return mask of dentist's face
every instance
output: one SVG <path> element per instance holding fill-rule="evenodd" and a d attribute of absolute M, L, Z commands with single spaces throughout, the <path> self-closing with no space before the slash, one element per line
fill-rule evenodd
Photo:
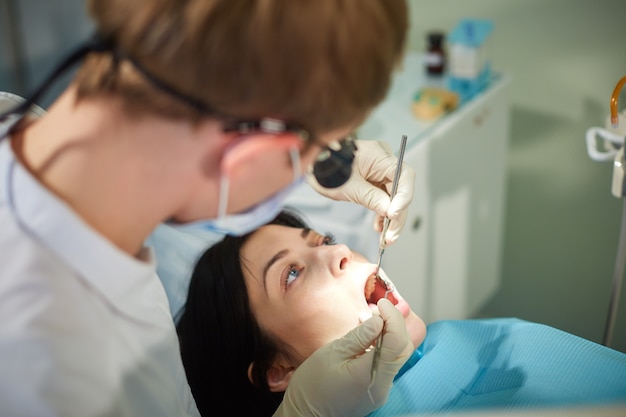
<path fill-rule="evenodd" d="M 376 266 L 344 245 L 335 245 L 330 238 L 307 229 L 299 229 L 275 225 L 269 225 L 261 228 L 250 237 L 241 250 L 242 264 L 252 310 L 260 326 L 293 348 L 302 361 L 324 344 L 343 336 L 371 314 L 372 304 L 371 294 L 374 289 Z M 390 298 L 405 317 L 409 333 L 416 347 L 422 342 L 425 334 L 424 322 L 411 311 L 408 305 L 396 291 Z"/>
<path fill-rule="evenodd" d="M 227 213 L 239 213 L 265 200 L 286 187 L 299 177 L 305 174 L 314 163 L 325 146 L 347 136 L 353 130 L 351 125 L 319 136 L 316 142 L 305 144 L 300 137 L 293 135 L 277 139 L 281 135 L 265 134 L 258 134 L 235 147 L 240 154 L 248 154 L 245 158 L 222 173 L 227 175 L 231 183 L 227 208 Z M 299 168 L 294 165 L 290 152 L 291 148 L 298 150 Z M 223 162 L 226 167 L 230 164 Z M 225 162 L 230 158 L 225 157 Z"/>

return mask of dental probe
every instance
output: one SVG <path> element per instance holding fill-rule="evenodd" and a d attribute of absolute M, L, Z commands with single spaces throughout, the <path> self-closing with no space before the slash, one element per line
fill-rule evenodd
<path fill-rule="evenodd" d="M 387 298 L 388 294 L 393 290 L 393 284 L 385 277 L 381 276 L 379 272 L 385 247 L 385 236 L 390 222 L 389 218 L 385 216 L 379 244 L 379 253 L 376 277 L 384 286 L 386 290 L 384 297 Z M 377 338 L 374 350 L 370 378 L 370 384 L 368 387 L 368 394 L 373 404 L 375 403 L 371 393 L 371 389 L 374 383 L 380 358 L 380 354 L 382 346 L 384 326 L 380 336 Z M 392 189 L 390 198 L 392 201 L 396 194 L 407 140 L 407 136 L 403 135 L 402 137 L 397 166 L 394 178 L 392 185 Z"/>
<path fill-rule="evenodd" d="M 385 250 L 385 236 L 391 220 L 386 216 L 385 217 L 379 243 L 379 253 L 377 265 L 377 278 L 385 287 L 387 291 L 384 298 L 386 298 L 387 294 L 393 290 L 392 284 L 386 277 L 382 277 L 378 272 L 380 269 L 383 254 Z M 402 165 L 407 140 L 407 136 L 403 134 L 399 153 L 397 167 L 392 185 L 392 189 L 390 197 L 390 201 L 392 201 L 397 192 L 398 183 Z"/>

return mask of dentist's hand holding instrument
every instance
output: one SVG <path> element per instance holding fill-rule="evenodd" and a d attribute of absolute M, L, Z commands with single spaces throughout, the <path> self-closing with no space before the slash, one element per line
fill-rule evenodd
<path fill-rule="evenodd" d="M 404 166 L 397 180 L 397 192 L 392 202 L 391 197 L 398 161 L 389 145 L 383 141 L 367 140 L 356 140 L 357 149 L 352 167 L 352 174 L 349 180 L 343 185 L 337 188 L 324 188 L 315 179 L 312 174 L 307 176 L 308 183 L 319 193 L 334 200 L 349 201 L 365 206 L 377 214 L 374 224 L 376 232 L 382 232 L 385 220 L 387 217 L 388 227 L 384 240 L 385 247 L 393 244 L 398 238 L 406 220 L 407 210 L 413 198 L 415 178 L 415 171 L 409 166 Z"/>
<path fill-rule="evenodd" d="M 377 265 L 378 265 L 376 277 L 386 289 L 384 297 L 386 299 L 389 293 L 394 290 L 393 284 L 391 282 L 380 269 L 383 255 L 386 245 L 386 236 L 390 222 L 389 218 L 385 217 L 383 221 L 383 226 L 379 243 L 379 252 Z M 403 135 L 402 137 L 400 149 L 390 197 L 392 202 L 396 196 L 398 185 L 398 181 L 402 171 L 402 166 L 407 139 L 407 135 Z M 370 393 L 370 400 L 374 403 L 374 399 L 369 391 L 375 382 L 379 364 L 383 340 L 383 333 L 376 341 L 370 376 L 370 388 L 368 388 L 368 393 Z"/>
<path fill-rule="evenodd" d="M 399 310 L 388 299 L 380 299 L 377 304 L 381 316 L 375 315 L 340 339 L 334 341 L 320 348 L 297 368 L 292 377 L 282 402 L 274 417 L 301 416 L 365 416 L 386 402 L 394 377 L 412 354 L 414 347 L 409 338 L 404 318 Z M 384 330 L 385 337 L 380 349 L 377 376 L 370 386 L 370 376 L 373 351 L 364 352 Z M 325 402 L 320 402 L 318 398 L 324 398 Z"/>
<path fill-rule="evenodd" d="M 397 194 L 399 180 L 403 170 L 403 161 L 407 140 L 407 136 L 403 134 L 398 158 L 392 185 L 390 197 L 390 202 L 393 203 Z M 383 220 L 383 224 L 379 244 L 378 269 L 380 269 L 383 254 L 388 241 L 389 241 L 387 235 L 391 219 L 386 215 Z M 382 281 L 386 288 L 388 293 L 392 291 L 393 289 L 391 282 L 383 275 L 377 274 L 378 279 Z M 410 170 L 410 167 L 406 168 Z"/>

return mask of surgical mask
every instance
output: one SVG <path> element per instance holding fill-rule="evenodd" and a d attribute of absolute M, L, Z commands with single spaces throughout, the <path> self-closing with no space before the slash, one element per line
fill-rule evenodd
<path fill-rule="evenodd" d="M 181 224 L 168 223 L 179 230 L 187 232 L 204 232 L 209 231 L 221 234 L 225 234 L 239 236 L 246 234 L 267 223 L 274 219 L 282 209 L 286 199 L 305 179 L 301 174 L 300 157 L 298 149 L 292 148 L 289 152 L 294 174 L 293 179 L 291 184 L 260 203 L 241 213 L 231 214 L 226 214 L 229 191 L 230 186 L 228 176 L 223 173 L 220 185 L 220 193 L 218 205 L 218 217 L 215 219 L 207 219 Z"/>

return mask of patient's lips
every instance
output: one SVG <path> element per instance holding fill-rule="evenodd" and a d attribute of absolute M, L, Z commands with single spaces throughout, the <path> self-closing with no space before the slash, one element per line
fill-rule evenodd
<path fill-rule="evenodd" d="M 408 316 L 410 312 L 410 307 L 396 289 L 394 288 L 392 292 L 387 294 L 387 289 L 377 277 L 374 271 L 367 279 L 365 283 L 364 294 L 366 300 L 371 309 L 376 308 L 377 301 L 384 297 L 385 297 L 391 301 L 404 317 Z"/>
<path fill-rule="evenodd" d="M 408 317 L 411 312 L 411 308 L 407 302 L 393 285 L 393 291 L 387 294 L 387 289 L 380 279 L 376 278 L 377 270 L 376 265 L 372 265 L 372 269 L 370 270 L 370 274 L 365 281 L 363 292 L 366 301 L 370 308 L 371 309 L 376 308 L 376 303 L 386 295 L 388 300 L 400 311 L 405 318 Z"/>
<path fill-rule="evenodd" d="M 366 281 L 365 287 L 364 290 L 364 294 L 367 301 L 368 299 L 368 304 L 371 297 L 375 290 L 376 284 L 376 276 L 374 275 L 370 275 Z"/>

